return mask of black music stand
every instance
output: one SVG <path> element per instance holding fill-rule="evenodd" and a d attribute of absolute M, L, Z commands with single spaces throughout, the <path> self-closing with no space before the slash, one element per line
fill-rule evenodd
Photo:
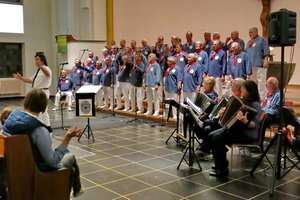
<path fill-rule="evenodd" d="M 168 138 L 165 143 L 167 144 L 170 139 L 172 138 L 177 142 L 175 143 L 179 143 L 179 141 L 180 137 L 177 136 L 179 125 L 179 112 L 180 104 L 178 103 L 173 99 L 166 99 L 164 103 L 167 104 L 169 104 L 169 108 L 168 110 L 166 122 L 168 122 L 171 114 L 172 108 L 173 107 L 175 107 L 177 109 L 176 120 L 177 118 L 176 127 Z M 176 136 L 173 135 L 176 133 Z"/>
<path fill-rule="evenodd" d="M 94 136 L 92 130 L 90 126 L 90 118 L 96 116 L 95 107 L 95 96 L 99 91 L 101 87 L 102 86 L 90 85 L 88 86 L 82 86 L 76 93 L 76 116 L 83 117 L 87 118 L 87 124 L 83 131 L 83 134 L 78 138 L 78 142 L 84 134 L 88 139 L 89 140 L 91 136 L 94 142 Z M 85 132 L 87 129 L 87 135 Z"/>
<path fill-rule="evenodd" d="M 202 171 L 202 169 L 198 159 L 195 153 L 195 143 L 194 139 L 197 139 L 193 130 L 195 123 L 193 120 L 192 114 L 188 113 L 191 111 L 187 108 L 188 106 L 186 105 L 180 105 L 180 106 L 179 110 L 182 115 L 183 113 L 184 121 L 184 126 L 183 124 L 184 134 L 187 126 L 189 127 L 188 134 L 187 143 L 187 147 L 177 167 L 178 170 L 183 160 L 187 163 L 189 167 L 192 167 L 195 159 L 199 167 L 200 171 Z M 186 156 L 188 153 L 188 159 L 187 161 Z"/>

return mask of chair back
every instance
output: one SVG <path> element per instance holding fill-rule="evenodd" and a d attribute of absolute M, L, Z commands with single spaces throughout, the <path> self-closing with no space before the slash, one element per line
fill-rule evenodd
<path fill-rule="evenodd" d="M 17 200 L 26 199 L 34 199 L 34 183 L 35 163 L 33 158 L 32 153 L 31 147 L 29 139 L 27 135 L 13 135 L 11 136 L 1 136 L 4 137 L 4 154 L 6 166 L 7 188 L 8 188 L 9 198 Z"/>
<path fill-rule="evenodd" d="M 257 142 L 261 149 L 262 152 L 263 150 L 263 144 L 265 137 L 265 130 L 264 125 L 265 127 L 265 119 L 266 121 L 267 114 L 263 112 L 261 115 L 260 120 L 259 130 L 258 135 Z"/>
<path fill-rule="evenodd" d="M 69 171 L 65 168 L 50 172 L 44 172 L 40 171 L 37 167 L 33 156 L 32 149 L 28 135 L 14 135 L 8 136 L 0 135 L 0 144 L 4 144 L 4 155 L 6 170 L 7 185 L 8 191 L 8 195 L 9 199 L 14 200 L 25 200 L 23 199 L 38 200 L 42 199 L 45 200 L 49 200 L 53 199 L 60 200 L 65 200 L 69 199 Z"/>

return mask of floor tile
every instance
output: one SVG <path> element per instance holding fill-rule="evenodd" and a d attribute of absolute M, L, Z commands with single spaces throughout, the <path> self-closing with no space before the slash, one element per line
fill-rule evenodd
<path fill-rule="evenodd" d="M 122 195 L 127 195 L 132 193 L 137 192 L 141 190 L 144 190 L 150 187 L 149 185 L 136 180 L 131 178 L 126 178 L 119 181 L 111 182 L 113 183 L 104 184 L 103 186 L 108 189 Z"/>

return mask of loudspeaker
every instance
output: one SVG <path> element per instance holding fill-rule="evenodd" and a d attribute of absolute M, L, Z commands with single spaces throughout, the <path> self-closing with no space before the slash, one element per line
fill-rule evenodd
<path fill-rule="evenodd" d="M 296 42 L 296 18 L 297 16 L 295 12 L 290 11 L 286 9 L 281 9 L 277 12 L 274 12 L 270 14 L 268 19 L 269 23 L 268 24 L 269 29 L 268 36 L 269 46 L 293 46 Z"/>

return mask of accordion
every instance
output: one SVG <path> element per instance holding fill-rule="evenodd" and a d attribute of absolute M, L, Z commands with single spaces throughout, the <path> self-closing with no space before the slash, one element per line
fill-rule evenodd
<path fill-rule="evenodd" d="M 196 98 L 195 96 L 194 104 L 202 109 L 203 112 L 206 112 L 211 105 L 212 107 L 215 103 L 214 101 L 209 98 L 206 94 L 201 92 L 202 93 L 197 93 Z"/>
<path fill-rule="evenodd" d="M 219 124 L 225 129 L 228 130 L 238 121 L 237 119 L 237 115 L 238 111 L 242 111 L 243 113 L 248 112 L 247 118 L 249 119 L 247 120 L 252 120 L 256 114 L 257 112 L 257 110 L 250 106 L 248 102 L 238 97 L 234 96 L 229 100 L 229 101 L 225 110 L 224 113 L 219 120 Z"/>
<path fill-rule="evenodd" d="M 213 110 L 211 111 L 209 115 L 209 119 L 213 120 L 214 119 L 218 119 L 219 117 L 218 113 L 219 113 L 220 110 L 224 107 L 226 107 L 229 100 L 229 99 L 225 97 L 223 98 L 222 98 L 218 104 L 214 106 Z"/>

